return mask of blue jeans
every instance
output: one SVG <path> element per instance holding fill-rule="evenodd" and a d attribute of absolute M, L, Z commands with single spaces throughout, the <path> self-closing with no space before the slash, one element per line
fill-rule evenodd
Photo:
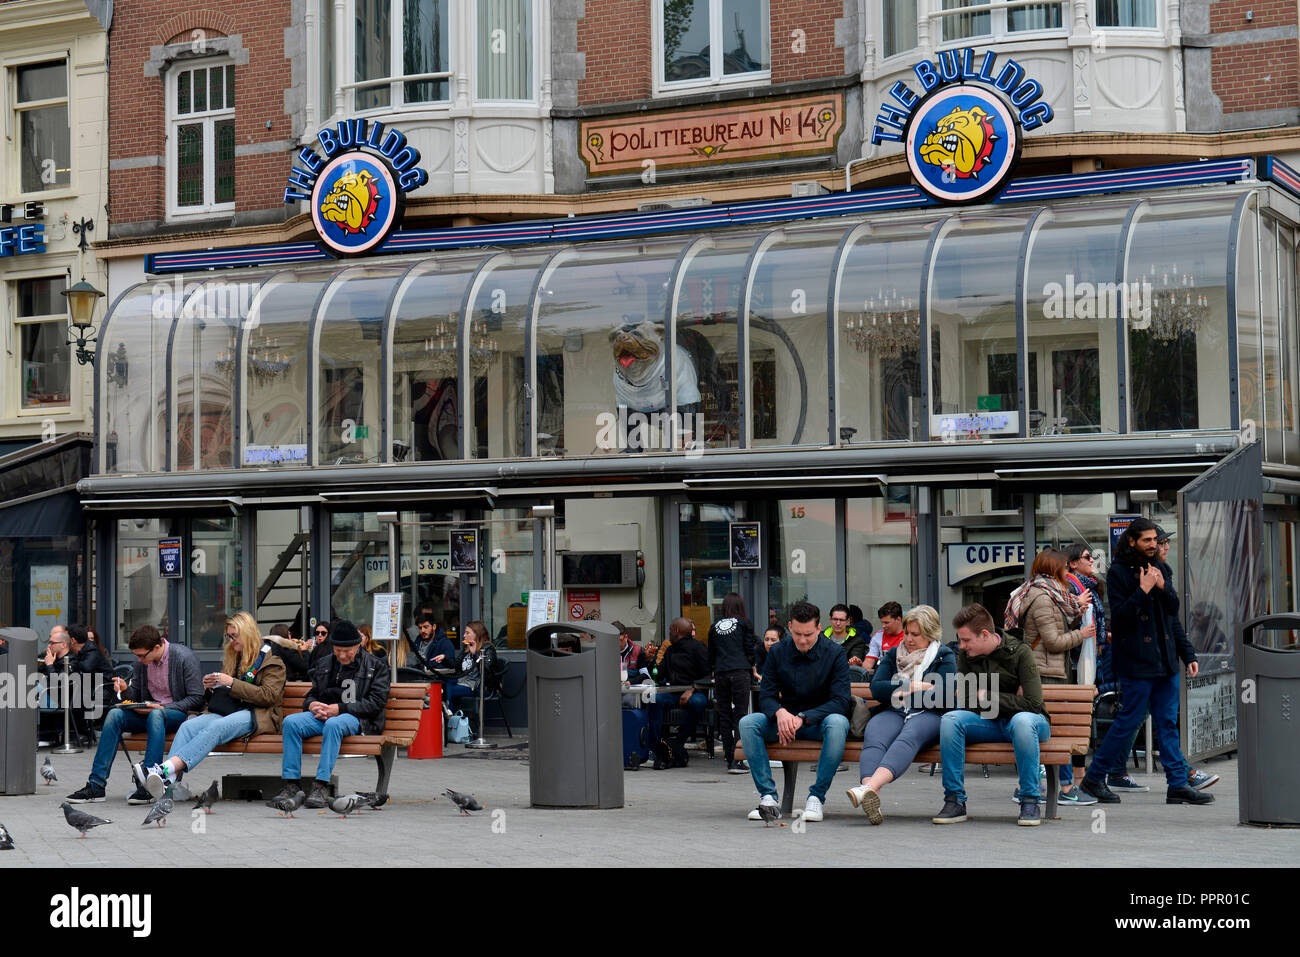
<path fill-rule="evenodd" d="M 186 719 L 185 713 L 171 708 L 149 710 L 148 715 L 141 715 L 129 710 L 114 708 L 108 712 L 101 731 L 88 783 L 98 788 L 105 788 L 123 733 L 147 733 L 146 747 L 143 762 L 146 767 L 160 763 L 163 758 L 165 734 L 179 728 Z"/>
<path fill-rule="evenodd" d="M 975 712 L 959 710 L 946 713 L 941 723 L 940 743 L 942 759 L 942 775 L 945 798 L 964 804 L 966 800 L 964 785 L 965 748 L 967 744 L 1006 742 L 1012 743 L 1019 777 L 1021 799 L 1037 801 L 1040 796 L 1038 773 L 1040 758 L 1039 744 L 1050 738 L 1050 723 L 1045 716 L 1029 712 L 1019 712 L 1007 718 L 983 719 Z"/>
<path fill-rule="evenodd" d="M 297 780 L 301 777 L 302 741 L 307 738 L 322 736 L 321 751 L 315 779 L 322 783 L 329 783 L 333 767 L 337 760 L 343 737 L 358 734 L 360 730 L 360 721 L 355 715 L 341 714 L 322 721 L 305 711 L 290 715 L 284 719 L 281 732 L 283 740 L 282 778 L 286 780 Z"/>
<path fill-rule="evenodd" d="M 680 694 L 673 692 L 657 694 L 654 701 L 647 704 L 650 740 L 656 743 L 660 738 L 664 712 L 675 707 L 680 707 Z M 694 732 L 707 705 L 707 695 L 702 692 L 693 692 L 685 708 L 685 715 L 675 738 L 678 744 L 684 744 Z"/>
<path fill-rule="evenodd" d="M 822 742 L 815 781 L 809 791 L 810 795 L 823 801 L 842 758 L 849 727 L 848 717 L 838 714 L 830 714 L 815 724 L 802 726 L 796 733 L 796 738 L 802 740 L 817 740 Z M 779 737 L 776 721 L 762 712 L 754 712 L 743 717 L 739 723 L 741 743 L 756 787 L 761 795 L 777 796 L 766 745 L 770 742 L 776 742 Z"/>
<path fill-rule="evenodd" d="M 179 727 L 168 755 L 180 757 L 184 762 L 186 770 L 192 770 L 214 749 L 220 745 L 252 733 L 256 728 L 256 717 L 254 711 L 245 709 L 226 716 L 208 713 L 190 719 Z"/>
<path fill-rule="evenodd" d="M 444 686 L 444 695 L 449 707 L 464 698 L 477 698 L 477 690 L 469 688 L 455 682 L 451 682 Z M 452 711 L 457 710 L 453 706 Z"/>
<path fill-rule="evenodd" d="M 1186 787 L 1190 768 L 1181 751 L 1178 724 L 1180 674 L 1176 673 L 1161 679 L 1119 678 L 1122 700 L 1121 709 L 1096 752 L 1085 778 L 1094 782 L 1102 780 L 1109 773 L 1123 773 L 1132 742 L 1149 708 L 1152 718 L 1153 730 L 1169 787 Z"/>

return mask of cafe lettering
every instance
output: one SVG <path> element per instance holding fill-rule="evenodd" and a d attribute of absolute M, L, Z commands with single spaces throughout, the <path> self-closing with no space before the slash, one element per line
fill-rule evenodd
<path fill-rule="evenodd" d="M 17 217 L 27 220 L 42 219 L 45 214 L 45 206 L 38 202 L 27 202 L 20 207 L 9 204 L 0 204 L 0 257 L 42 253 L 46 251 L 43 223 L 25 223 L 17 226 L 9 225 Z"/>

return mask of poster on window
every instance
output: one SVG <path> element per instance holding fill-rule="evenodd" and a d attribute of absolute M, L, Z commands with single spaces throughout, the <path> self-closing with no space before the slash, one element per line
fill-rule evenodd
<path fill-rule="evenodd" d="M 166 579 L 183 577 L 182 562 L 182 541 L 179 537 L 158 540 L 159 573 L 160 577 Z"/>
<path fill-rule="evenodd" d="M 63 565 L 33 565 L 30 570 L 30 627 L 44 636 L 53 625 L 65 623 L 69 609 L 68 594 L 69 568 Z"/>
<path fill-rule="evenodd" d="M 372 635 L 376 641 L 395 642 L 399 636 L 402 617 L 403 593 L 377 593 L 373 596 L 372 615 Z M 390 644 L 384 647 L 391 649 L 395 646 Z"/>
<path fill-rule="evenodd" d="M 756 522 L 741 523 L 734 522 L 729 524 L 730 532 L 730 561 L 729 565 L 730 569 L 752 570 L 761 568 L 760 531 L 760 523 Z"/>
<path fill-rule="evenodd" d="M 456 573 L 478 574 L 478 544 L 476 528 L 452 528 L 450 532 L 450 542 L 451 572 Z"/>

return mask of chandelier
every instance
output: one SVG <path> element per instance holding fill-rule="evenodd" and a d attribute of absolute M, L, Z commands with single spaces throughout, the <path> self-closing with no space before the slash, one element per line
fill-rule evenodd
<path fill-rule="evenodd" d="M 430 336 L 425 339 L 426 366 L 429 372 L 439 378 L 456 378 L 459 374 L 457 331 L 458 314 L 452 313 L 445 319 L 438 319 Z M 471 378 L 477 378 L 486 375 L 499 358 L 499 343 L 491 334 L 486 320 L 473 320 L 470 325 L 469 360 Z"/>
<path fill-rule="evenodd" d="M 1196 279 L 1193 273 L 1179 274 L 1176 264 L 1171 264 L 1168 269 L 1160 271 L 1159 288 L 1152 292 L 1148 292 L 1156 282 L 1157 270 L 1155 265 L 1151 266 L 1150 275 L 1142 275 L 1139 292 L 1144 298 L 1149 296 L 1150 308 L 1150 322 L 1148 330 L 1153 339 L 1165 342 L 1173 342 L 1185 336 L 1195 336 L 1203 322 L 1208 320 L 1210 309 L 1209 297 L 1196 291 Z"/>
<path fill-rule="evenodd" d="M 898 358 L 905 352 L 918 350 L 920 338 L 920 312 L 915 299 L 898 296 L 896 288 L 887 289 L 881 288 L 875 298 L 864 300 L 862 312 L 849 315 L 845 322 L 845 330 L 849 340 L 858 352 L 870 351 L 882 358 Z"/>
<path fill-rule="evenodd" d="M 263 384 L 285 375 L 295 360 L 281 349 L 278 337 L 272 337 L 259 329 L 250 333 L 248 352 L 248 367 L 250 374 Z M 236 339 L 232 332 L 225 347 L 214 359 L 214 367 L 224 375 L 229 375 L 236 365 Z"/>

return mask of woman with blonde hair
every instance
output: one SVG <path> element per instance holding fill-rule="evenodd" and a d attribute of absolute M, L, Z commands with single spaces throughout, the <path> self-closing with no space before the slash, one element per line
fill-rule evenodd
<path fill-rule="evenodd" d="M 872 825 L 883 822 L 879 793 L 885 786 L 903 775 L 920 751 L 939 742 L 942 715 L 946 709 L 950 679 L 957 675 L 957 657 L 950 646 L 942 644 L 942 626 L 938 612 L 929 605 L 918 605 L 903 615 L 904 634 L 901 643 L 884 654 L 877 667 L 871 685 L 871 696 L 879 703 L 868 722 L 860 760 L 860 784 L 846 791 L 853 806 L 862 808 Z"/>
<path fill-rule="evenodd" d="M 225 625 L 226 643 L 221 671 L 203 675 L 206 705 L 204 713 L 189 719 L 178 728 L 167 759 L 147 770 L 146 787 L 156 798 L 172 787 L 186 770 L 194 769 L 214 748 L 230 741 L 256 733 L 277 733 L 282 721 L 282 701 L 285 679 L 285 665 L 279 656 L 273 653 L 270 642 L 263 640 L 253 616 L 245 612 L 238 612 L 228 618 Z"/>

